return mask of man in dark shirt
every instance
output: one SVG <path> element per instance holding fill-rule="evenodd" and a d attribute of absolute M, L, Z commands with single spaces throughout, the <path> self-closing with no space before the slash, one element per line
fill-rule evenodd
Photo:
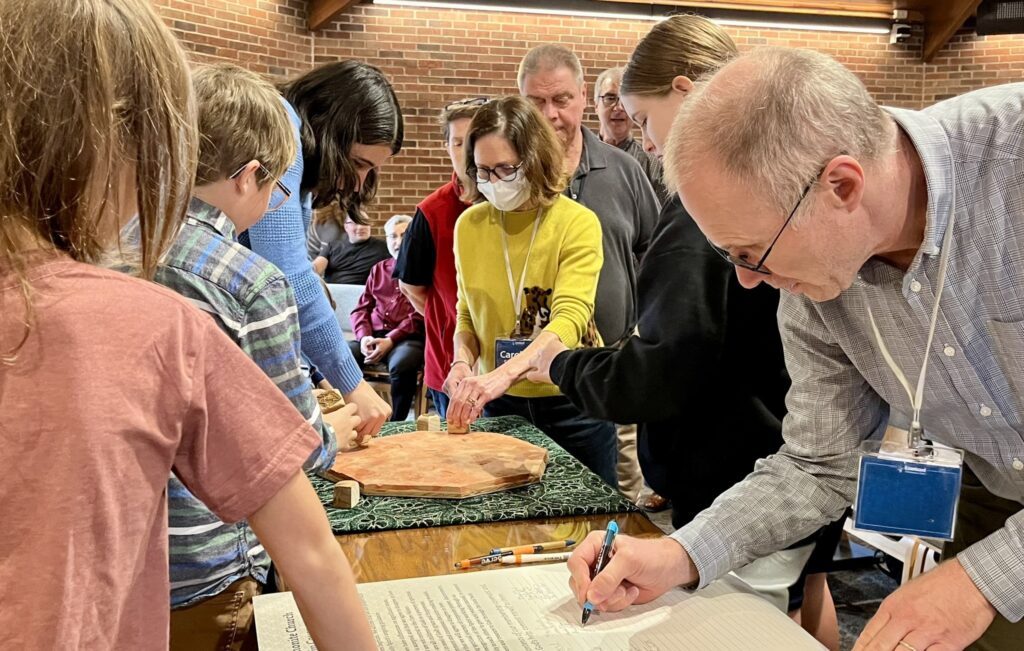
<path fill-rule="evenodd" d="M 347 214 L 344 224 L 346 237 L 330 242 L 322 242 L 319 254 L 313 262 L 314 269 L 330 284 L 346 284 L 365 285 L 371 269 L 379 262 L 390 258 L 387 245 L 382 239 L 370 237 L 370 226 L 356 223 Z"/>
<path fill-rule="evenodd" d="M 595 84 L 594 95 L 595 108 L 600 122 L 600 137 L 602 141 L 618 148 L 633 157 L 640 165 L 655 191 L 661 204 L 667 203 L 670 197 L 663 181 L 662 163 L 658 157 L 651 152 L 652 144 L 643 145 L 633 137 L 632 128 L 633 124 L 621 103 L 619 91 L 624 68 L 618 67 L 606 70 L 599 75 Z"/>

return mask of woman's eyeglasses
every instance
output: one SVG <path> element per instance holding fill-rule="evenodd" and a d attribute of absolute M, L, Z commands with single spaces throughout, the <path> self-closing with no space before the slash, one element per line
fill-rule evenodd
<path fill-rule="evenodd" d="M 478 183 L 483 183 L 490 182 L 492 178 L 496 180 L 510 182 L 515 180 L 523 164 L 522 162 L 516 165 L 499 165 L 492 169 L 487 167 L 479 166 L 469 170 L 476 179 Z"/>

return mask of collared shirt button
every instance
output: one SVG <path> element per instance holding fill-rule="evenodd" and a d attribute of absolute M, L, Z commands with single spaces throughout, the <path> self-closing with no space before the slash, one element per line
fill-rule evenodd
<path fill-rule="evenodd" d="M 1024 470 L 1024 461 L 1018 458 L 1014 458 L 1012 462 L 1012 466 L 1014 469 L 1019 471 Z"/>
<path fill-rule="evenodd" d="M 981 416 L 986 417 L 991 416 L 992 412 L 991 408 L 986 405 L 982 404 L 980 407 L 979 412 Z"/>
<path fill-rule="evenodd" d="M 946 345 L 943 350 L 944 354 L 948 357 L 954 357 L 956 353 L 954 346 Z"/>
<path fill-rule="evenodd" d="M 921 283 L 916 280 L 912 280 L 909 286 L 911 290 L 915 293 L 921 292 L 922 287 Z"/>

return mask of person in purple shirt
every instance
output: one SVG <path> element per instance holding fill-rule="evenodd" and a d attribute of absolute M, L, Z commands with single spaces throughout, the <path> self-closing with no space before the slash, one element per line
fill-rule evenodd
<path fill-rule="evenodd" d="M 378 263 L 371 269 L 365 289 L 351 315 L 352 326 L 355 338 L 350 344 L 354 357 L 366 364 L 386 363 L 389 370 L 393 411 L 392 420 L 404 420 L 408 414 L 415 396 L 417 374 L 424 366 L 424 320 L 399 288 L 399 281 L 392 277 L 404 234 L 412 218 L 405 215 L 394 215 L 384 226 L 388 250 L 391 257 Z"/>

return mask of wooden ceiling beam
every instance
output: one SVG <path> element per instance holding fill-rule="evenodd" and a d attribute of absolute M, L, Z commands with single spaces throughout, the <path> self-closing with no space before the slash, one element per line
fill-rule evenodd
<path fill-rule="evenodd" d="M 309 30 L 316 31 L 322 28 L 348 8 L 357 4 L 361 0 L 309 0 L 307 11 L 307 22 Z"/>
<path fill-rule="evenodd" d="M 982 0 L 945 0 L 940 2 L 930 2 L 928 6 L 921 9 L 925 15 L 924 32 L 923 59 L 925 63 L 930 63 L 940 50 L 947 44 L 950 39 L 976 11 Z"/>

